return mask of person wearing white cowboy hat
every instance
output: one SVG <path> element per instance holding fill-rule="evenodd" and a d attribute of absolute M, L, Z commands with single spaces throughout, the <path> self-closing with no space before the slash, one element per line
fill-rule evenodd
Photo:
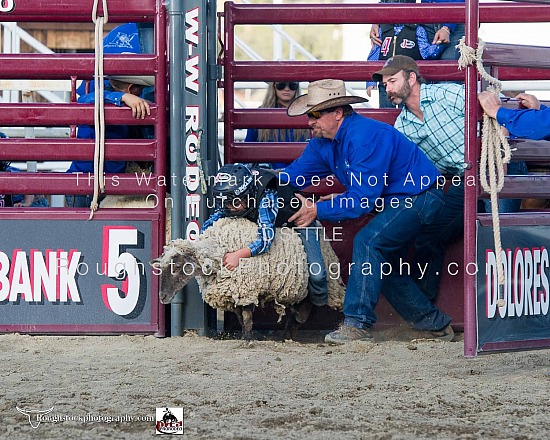
<path fill-rule="evenodd" d="M 354 238 L 352 262 L 344 304 L 344 321 L 338 330 L 327 335 L 325 342 L 341 344 L 356 340 L 372 340 L 371 328 L 377 320 L 374 310 L 383 287 L 385 296 L 398 313 L 418 330 L 425 331 L 429 337 L 452 338 L 451 319 L 430 302 L 408 275 L 399 273 L 399 260 L 405 258 L 408 247 L 425 224 L 429 224 L 443 205 L 443 192 L 434 185 L 441 174 L 418 147 L 390 125 L 361 116 L 354 111 L 350 104 L 366 101 L 365 99 L 346 95 L 344 82 L 340 80 L 326 79 L 310 83 L 307 95 L 299 96 L 286 111 L 291 117 L 307 114 L 309 126 L 315 137 L 310 140 L 302 155 L 280 173 L 279 179 L 298 188 L 304 188 L 321 178 L 333 175 L 346 187 L 344 193 L 324 197 L 316 201 L 307 200 L 298 194 L 303 206 L 289 219 L 298 227 L 306 227 L 317 219 L 335 222 L 357 218 L 374 210 L 378 213 Z M 393 268 L 391 273 L 387 273 L 387 267 Z"/>

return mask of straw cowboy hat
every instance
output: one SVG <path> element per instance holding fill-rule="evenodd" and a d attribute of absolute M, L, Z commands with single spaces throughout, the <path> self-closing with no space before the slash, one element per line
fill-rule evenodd
<path fill-rule="evenodd" d="M 308 93 L 300 96 L 293 101 L 286 111 L 289 116 L 297 116 L 305 114 L 312 111 L 320 111 L 330 108 L 368 101 L 367 99 L 357 96 L 346 96 L 345 83 L 341 80 L 325 79 L 311 82 L 308 87 Z"/>

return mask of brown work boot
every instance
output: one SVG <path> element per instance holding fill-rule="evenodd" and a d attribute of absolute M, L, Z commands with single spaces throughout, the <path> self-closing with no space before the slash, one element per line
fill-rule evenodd
<path fill-rule="evenodd" d="M 416 331 L 416 339 L 432 339 L 449 342 L 453 340 L 455 335 L 454 330 L 450 324 L 441 330 L 435 331 Z"/>
<path fill-rule="evenodd" d="M 336 331 L 330 333 L 325 336 L 325 342 L 335 344 L 344 344 L 349 342 L 358 341 L 374 341 L 372 333 L 370 328 L 361 329 L 351 326 L 345 325 L 341 325 Z"/>

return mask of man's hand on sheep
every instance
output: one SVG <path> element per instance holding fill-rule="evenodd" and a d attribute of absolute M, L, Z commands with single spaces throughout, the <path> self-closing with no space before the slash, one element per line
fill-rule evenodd
<path fill-rule="evenodd" d="M 296 227 L 307 227 L 315 221 L 317 217 L 317 211 L 316 204 L 311 199 L 307 199 L 300 194 L 296 193 L 296 195 L 301 202 L 301 207 L 294 215 L 289 218 L 289 222 L 294 222 Z"/>
<path fill-rule="evenodd" d="M 240 258 L 251 258 L 251 253 L 250 248 L 246 247 L 239 250 L 232 252 L 226 253 L 223 257 L 223 264 L 227 269 L 232 271 L 238 267 L 240 262 Z"/>

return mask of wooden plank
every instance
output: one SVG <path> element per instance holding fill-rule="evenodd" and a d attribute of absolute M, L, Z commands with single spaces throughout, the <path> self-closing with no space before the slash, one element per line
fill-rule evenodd
<path fill-rule="evenodd" d="M 506 176 L 504 186 L 498 196 L 502 198 L 550 198 L 550 175 L 528 175 L 526 176 Z M 487 198 L 489 194 L 482 192 L 479 197 Z"/>
<path fill-rule="evenodd" d="M 483 61 L 485 66 L 516 66 L 520 65 L 523 68 L 539 68 L 550 69 L 550 48 L 541 46 L 487 43 L 483 53 Z"/>
<path fill-rule="evenodd" d="M 517 150 L 512 152 L 513 160 L 542 161 L 550 161 L 550 141 L 542 140 L 538 141 L 532 140 L 510 140 L 510 147 Z"/>

